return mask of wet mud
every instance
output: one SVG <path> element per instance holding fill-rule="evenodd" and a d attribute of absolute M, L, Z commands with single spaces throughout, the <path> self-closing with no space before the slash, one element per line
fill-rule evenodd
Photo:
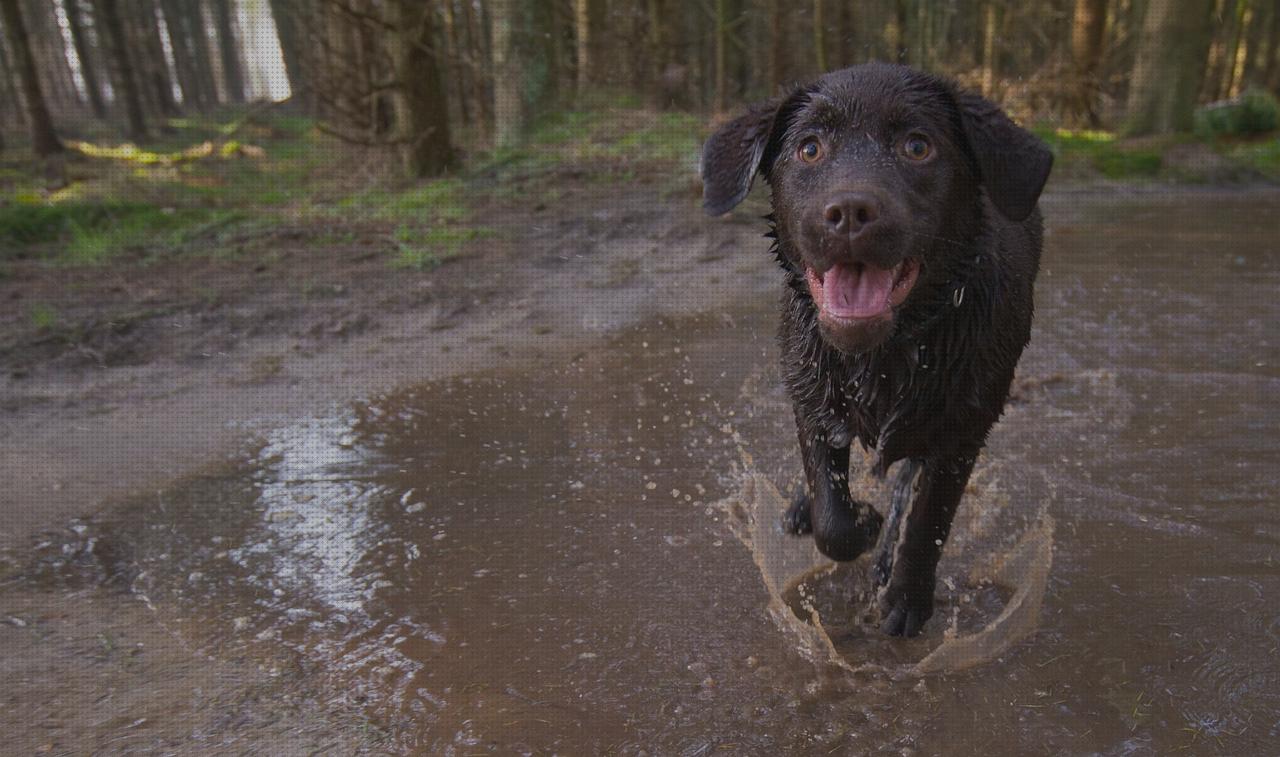
<path fill-rule="evenodd" d="M 1280 345 L 1276 345 L 1280 259 L 1270 214 L 1275 192 L 1046 198 L 1049 227 L 1035 331 L 1007 411 L 983 453 L 940 567 L 937 612 L 920 638 L 906 641 L 878 635 L 866 559 L 838 567 L 820 559 L 809 541 L 782 535 L 777 522 L 800 474 L 789 410 L 776 375 L 775 296 L 744 298 L 730 307 L 608 330 L 569 359 L 509 364 L 376 395 L 273 430 L 248 443 L 238 460 L 149 492 L 40 546 L 6 591 L 67 593 L 105 584 L 140 601 L 168 631 L 208 657 L 292 671 L 328 706 L 363 714 L 391 752 L 430 754 L 623 754 L 938 753 L 1267 754 L 1280 737 L 1280 519 L 1273 502 L 1280 479 Z M 861 475 L 851 484 L 884 510 L 888 486 Z"/>

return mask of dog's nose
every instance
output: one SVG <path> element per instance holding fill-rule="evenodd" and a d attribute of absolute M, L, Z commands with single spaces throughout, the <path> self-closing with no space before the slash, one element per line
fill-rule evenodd
<path fill-rule="evenodd" d="M 871 195 L 863 193 L 846 193 L 833 197 L 823 210 L 823 217 L 828 231 L 838 235 L 857 236 L 866 227 L 874 223 L 880 217 L 881 207 L 879 201 Z"/>

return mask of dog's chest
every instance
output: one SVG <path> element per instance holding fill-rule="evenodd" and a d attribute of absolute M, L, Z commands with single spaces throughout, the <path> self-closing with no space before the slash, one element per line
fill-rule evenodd
<path fill-rule="evenodd" d="M 934 385 L 937 379 L 936 372 L 928 361 L 927 350 L 913 346 L 879 353 L 873 358 L 852 359 L 837 368 L 836 374 L 830 378 L 838 389 L 834 394 L 838 402 L 830 409 L 846 424 L 851 437 L 858 439 L 865 446 L 887 452 L 912 454 L 929 434 L 928 418 L 939 418 L 942 412 Z"/>

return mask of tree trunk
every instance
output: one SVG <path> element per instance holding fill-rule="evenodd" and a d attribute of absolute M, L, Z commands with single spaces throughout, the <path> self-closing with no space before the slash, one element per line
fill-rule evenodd
<path fill-rule="evenodd" d="M 1248 0 L 1238 0 L 1236 11 L 1236 22 L 1231 46 L 1228 51 L 1227 66 L 1225 70 L 1221 96 L 1229 98 L 1239 95 L 1241 82 L 1243 78 L 1247 52 L 1247 33 L 1255 15 Z"/>
<path fill-rule="evenodd" d="M 1209 23 L 1214 0 L 1153 0 L 1148 5 L 1143 22 L 1135 66 L 1130 87 L 1124 132 L 1131 136 L 1189 130 L 1196 101 L 1205 75 L 1207 55 L 1212 36 L 1212 27 Z"/>
<path fill-rule="evenodd" d="M 836 63 L 836 67 L 845 67 L 854 65 L 858 58 L 856 47 L 856 32 L 854 24 L 854 11 L 853 4 L 847 1 L 838 3 L 838 15 L 837 19 L 838 33 L 838 54 L 839 58 Z"/>
<path fill-rule="evenodd" d="M 99 23 L 101 38 L 105 45 L 114 70 L 118 93 L 118 99 L 124 102 L 127 120 L 126 136 L 136 141 L 145 140 L 148 136 L 135 72 L 129 56 L 124 28 L 119 14 L 116 0 L 96 0 L 96 18 Z"/>
<path fill-rule="evenodd" d="M 996 0 L 985 0 L 983 11 L 982 62 L 982 79 L 981 84 L 982 94 L 989 97 L 994 93 L 997 61 L 996 47 L 998 10 L 996 4 Z"/>
<path fill-rule="evenodd" d="M 825 41 L 826 35 L 824 13 L 824 0 L 814 0 L 813 7 L 812 27 L 815 62 L 819 75 L 827 72 L 828 64 Z"/>
<path fill-rule="evenodd" d="M 585 93 L 589 86 L 591 79 L 592 56 L 591 49 L 593 42 L 591 34 L 591 5 L 590 0 L 574 0 L 574 19 L 576 46 L 576 74 L 577 92 L 580 97 Z M 494 29 L 497 30 L 497 23 L 495 19 Z M 496 50 L 497 44 L 496 36 L 494 44 Z M 494 14 L 496 20 L 497 10 L 495 10 Z"/>
<path fill-rule="evenodd" d="M 1262 86 L 1264 82 L 1263 74 L 1267 57 L 1271 50 L 1271 31 L 1273 16 L 1276 12 L 1276 3 L 1260 3 L 1253 7 L 1246 44 L 1246 51 L 1241 84 L 1242 90 Z"/>
<path fill-rule="evenodd" d="M 785 36 L 783 24 L 783 17 L 782 0 L 768 0 L 768 13 L 769 17 L 768 32 L 770 37 L 767 66 L 768 76 L 768 88 L 771 95 L 778 91 L 782 87 L 783 77 L 785 46 Z"/>
<path fill-rule="evenodd" d="M 105 118 L 106 111 L 96 67 L 96 63 L 84 29 L 79 0 L 64 0 L 64 8 L 69 28 L 89 102 L 95 116 L 100 119 Z"/>
<path fill-rule="evenodd" d="M 1272 11 L 1268 45 L 1260 66 L 1259 83 L 1273 93 L 1280 94 L 1280 8 L 1272 7 Z"/>
<path fill-rule="evenodd" d="M 453 81 L 456 93 L 455 97 L 461 122 L 465 125 L 470 125 L 471 117 L 467 103 L 467 72 L 462 60 L 463 54 L 460 48 L 456 14 L 453 0 L 444 0 L 442 7 L 444 14 L 445 31 L 443 38 L 445 45 L 445 54 L 438 57 L 441 68 L 449 72 L 448 78 Z"/>
<path fill-rule="evenodd" d="M 270 0 L 270 8 L 287 75 L 293 100 L 308 112 L 314 112 L 314 98 L 310 90 L 311 84 L 302 48 L 303 36 L 298 24 L 296 2 L 285 0 Z"/>
<path fill-rule="evenodd" d="M 392 62 L 393 74 L 397 85 L 394 90 L 395 136 L 406 171 L 412 176 L 423 177 L 444 173 L 453 163 L 454 157 L 450 137 L 447 99 L 433 33 L 433 10 L 414 0 L 394 0 L 387 5 L 389 25 L 395 30 L 386 34 L 385 39 Z"/>
<path fill-rule="evenodd" d="M 56 17 L 56 7 L 48 0 L 24 0 L 23 17 L 28 36 L 28 44 L 39 75 L 47 106 L 55 110 L 68 111 L 78 109 L 84 102 L 74 82 L 74 78 L 68 59 L 65 41 Z"/>
<path fill-rule="evenodd" d="M 23 103 L 15 85 L 17 78 L 13 73 L 13 67 L 10 62 L 12 58 L 11 51 L 6 48 L 4 35 L 0 33 L 0 85 L 3 89 L 3 97 L 0 102 L 7 107 L 0 111 L 0 130 L 6 125 L 10 125 L 23 129 L 28 128 L 28 123 Z M 0 28 L 4 28 L 2 15 L 0 17 Z"/>
<path fill-rule="evenodd" d="M 647 17 L 646 50 L 649 66 L 649 87 L 650 99 L 655 106 L 661 108 L 669 107 L 670 97 L 664 84 L 668 60 L 667 55 L 667 34 L 666 21 L 669 10 L 665 8 L 663 0 L 647 0 L 646 5 Z"/>
<path fill-rule="evenodd" d="M 527 116 L 522 97 L 521 86 L 523 75 L 515 29 L 521 9 L 522 0 L 492 0 L 489 4 L 491 27 L 494 88 L 494 103 L 495 143 L 498 148 L 512 147 L 523 139 Z M 584 49 L 583 37 L 578 36 L 579 61 L 578 81 L 580 88 L 585 80 Z M 585 0 L 579 7 L 585 7 Z M 583 32 L 580 26 L 579 35 Z"/>
<path fill-rule="evenodd" d="M 216 106 L 220 101 L 219 87 L 214 66 L 215 51 L 210 47 L 213 43 L 209 38 L 202 0 L 178 0 L 184 8 L 184 14 L 187 20 L 194 59 L 204 101 L 208 107 Z"/>
<path fill-rule="evenodd" d="M 195 41 L 191 31 L 193 22 L 179 0 L 161 0 L 161 8 L 173 55 L 177 81 L 181 92 L 184 105 L 201 111 L 205 109 L 209 103 L 209 99 L 203 89 L 194 50 Z"/>
<path fill-rule="evenodd" d="M 1097 109 L 1097 102 L 1100 85 L 1098 74 L 1101 64 L 1103 44 L 1105 33 L 1107 9 L 1107 0 L 1076 0 L 1071 28 L 1071 51 L 1075 77 L 1073 99 L 1074 115 L 1093 129 L 1101 125 Z"/>
<path fill-rule="evenodd" d="M 42 157 L 61 152 L 63 147 L 56 133 L 43 95 L 30 45 L 30 41 L 18 0 L 0 0 L 0 18 L 4 23 L 25 102 L 33 152 Z"/>
<path fill-rule="evenodd" d="M 909 38 L 908 29 L 909 21 L 908 4 L 907 0 L 894 0 L 892 21 L 888 28 L 887 40 L 896 62 L 903 63 L 909 63 Z"/>
<path fill-rule="evenodd" d="M 726 0 L 716 0 L 715 5 L 714 30 L 714 109 L 716 113 L 723 113 L 727 108 L 727 21 Z"/>
<path fill-rule="evenodd" d="M 538 0 L 531 10 L 530 22 L 533 26 L 534 38 L 540 40 L 539 50 L 537 55 L 541 60 L 542 77 L 537 87 L 540 100 L 550 107 L 554 107 L 559 103 L 561 70 L 562 64 L 561 56 L 562 48 L 558 13 L 555 0 Z M 635 86 L 639 83 L 632 80 L 631 84 Z"/>
<path fill-rule="evenodd" d="M 165 57 L 153 0 L 135 1 L 133 23 L 136 28 L 138 44 L 135 51 L 144 80 L 150 87 L 153 101 L 162 116 L 174 116 L 180 112 L 174 99 L 172 81 L 167 61 Z"/>
<path fill-rule="evenodd" d="M 239 56 L 239 47 L 234 34 L 231 13 L 230 0 L 213 0 L 212 7 L 218 40 L 220 59 L 228 100 L 232 103 L 243 103 L 245 98 L 244 81 Z"/>
<path fill-rule="evenodd" d="M 483 31 L 485 27 L 477 18 L 477 14 L 471 2 L 463 2 L 462 6 L 468 54 L 467 59 L 470 72 L 471 95 L 477 116 L 477 124 L 483 129 L 487 129 L 492 124 L 493 118 L 488 91 L 488 83 L 491 79 L 488 66 L 492 60 L 491 51 L 486 49 Z"/>

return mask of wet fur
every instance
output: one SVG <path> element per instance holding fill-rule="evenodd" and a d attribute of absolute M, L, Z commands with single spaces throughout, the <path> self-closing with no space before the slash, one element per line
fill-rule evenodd
<path fill-rule="evenodd" d="M 884 518 L 869 504 L 853 501 L 847 492 L 848 446 L 855 440 L 874 453 L 873 473 L 882 477 L 899 460 L 904 463 L 875 565 L 885 633 L 915 636 L 932 613 L 935 570 L 958 503 L 988 432 L 1002 412 L 1018 360 L 1030 336 L 1034 286 L 1042 242 L 1042 220 L 1034 206 L 1051 164 L 1051 156 L 1033 136 L 1018 129 L 993 105 L 936 78 L 899 66 L 875 64 L 833 73 L 784 99 L 758 105 L 709 140 L 703 156 L 707 211 L 723 212 L 744 198 L 757 167 L 774 188 L 774 213 L 769 217 L 775 253 L 787 280 L 779 335 L 785 384 L 793 403 L 808 489 L 785 516 L 784 526 L 795 534 L 812 532 L 822 552 L 836 560 L 851 560 L 875 545 Z M 848 354 L 835 348 L 820 334 L 817 309 L 805 281 L 800 251 L 785 229 L 799 226 L 796 207 L 779 201 L 778 187 L 791 163 L 776 163 L 778 147 L 795 104 L 817 91 L 825 97 L 894 98 L 929 112 L 923 118 L 957 122 L 939 124 L 970 152 L 946 179 L 962 187 L 942 213 L 941 231 L 923 242 L 924 273 L 895 317 L 891 336 L 872 349 Z M 743 180 L 742 160 L 754 162 Z"/>

